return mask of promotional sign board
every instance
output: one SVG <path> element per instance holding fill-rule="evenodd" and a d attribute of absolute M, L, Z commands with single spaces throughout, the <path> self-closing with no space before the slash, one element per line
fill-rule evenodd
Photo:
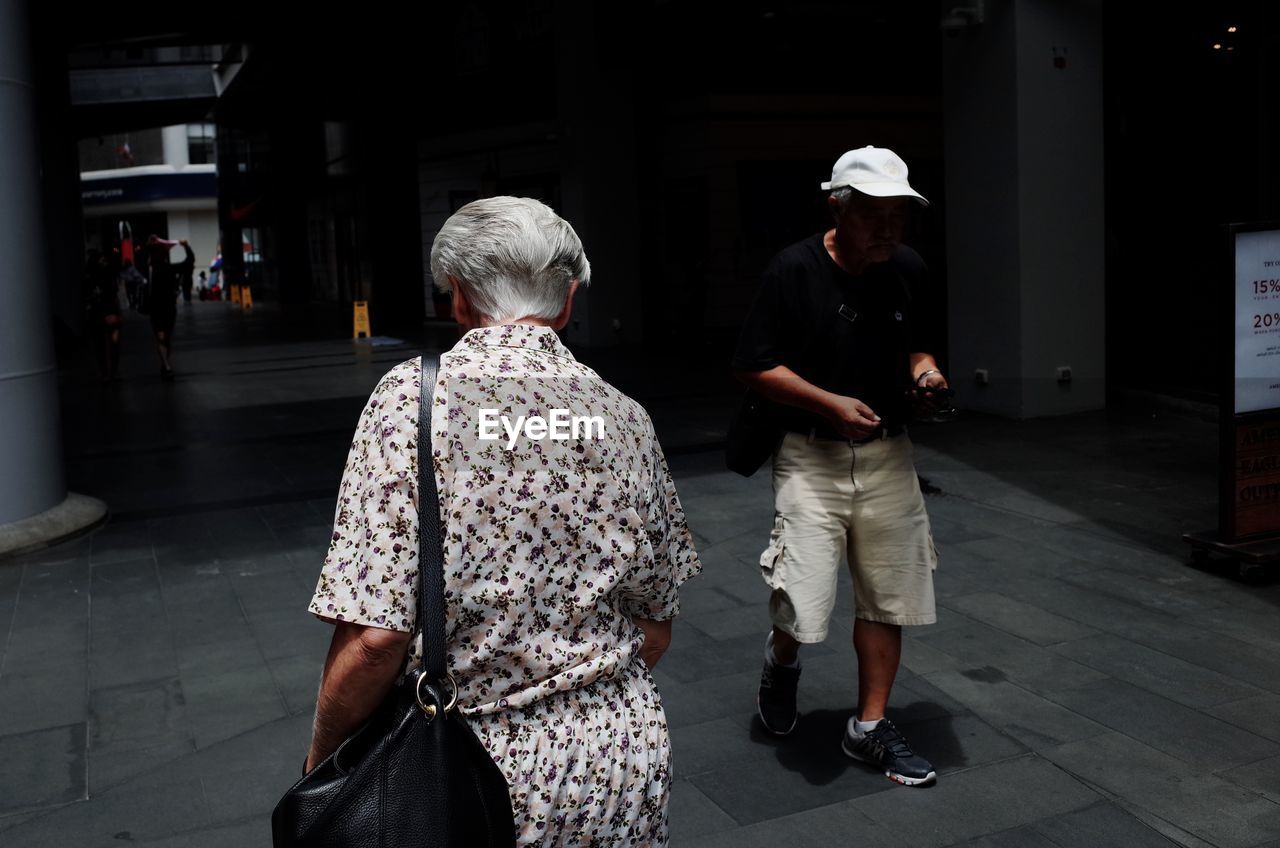
<path fill-rule="evenodd" d="M 1235 232 L 1234 329 L 1234 413 L 1238 415 L 1265 410 L 1280 410 L 1280 230 Z"/>
<path fill-rule="evenodd" d="M 1230 314 L 1234 354 L 1230 359 L 1229 378 L 1223 392 L 1220 419 L 1222 458 L 1220 504 L 1220 534 L 1224 542 L 1236 542 L 1280 533 L 1280 224 L 1235 225 L 1230 228 L 1233 262 Z"/>

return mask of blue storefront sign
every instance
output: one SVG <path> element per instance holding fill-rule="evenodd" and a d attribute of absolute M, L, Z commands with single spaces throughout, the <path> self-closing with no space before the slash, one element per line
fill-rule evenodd
<path fill-rule="evenodd" d="M 185 173 L 180 172 L 169 174 L 143 174 L 81 181 L 82 202 L 85 207 L 126 203 L 151 202 L 178 199 L 211 198 L 216 196 L 217 178 L 215 173 L 203 172 Z"/>

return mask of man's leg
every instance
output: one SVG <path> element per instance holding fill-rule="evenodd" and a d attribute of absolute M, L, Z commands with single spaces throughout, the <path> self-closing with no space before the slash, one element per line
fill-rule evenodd
<path fill-rule="evenodd" d="M 802 435 L 787 434 L 774 458 L 775 526 L 768 546 L 760 558 L 762 576 L 770 589 L 770 614 L 773 626 L 767 641 L 757 701 L 759 715 L 765 730 L 780 736 L 793 731 L 797 720 L 797 693 L 800 674 L 799 645 L 824 641 L 835 600 L 838 570 L 845 553 L 847 523 L 840 509 L 849 502 L 852 487 L 847 475 L 838 470 L 849 466 L 852 455 L 848 445 L 838 442 L 808 442 Z"/>
<path fill-rule="evenodd" d="M 772 648 L 774 660 L 783 665 L 794 665 L 798 657 L 800 643 L 786 632 L 775 626 L 773 630 Z"/>
<path fill-rule="evenodd" d="M 929 624 L 936 620 L 932 575 L 936 561 L 923 500 L 911 460 L 909 440 L 901 436 L 856 447 L 855 478 L 858 494 L 849 543 L 857 610 L 853 638 L 859 664 L 858 710 L 847 723 L 843 749 L 851 757 L 877 765 L 887 777 L 909 786 L 932 783 L 937 775 L 928 760 L 915 753 L 885 713 L 901 659 L 901 626 Z"/>
<path fill-rule="evenodd" d="M 853 633 L 853 642 L 858 661 L 858 691 L 857 718 L 865 722 L 878 720 L 884 717 L 886 708 L 899 666 L 901 653 L 901 626 L 881 623 L 856 618 Z M 775 634 L 775 652 L 777 642 Z"/>

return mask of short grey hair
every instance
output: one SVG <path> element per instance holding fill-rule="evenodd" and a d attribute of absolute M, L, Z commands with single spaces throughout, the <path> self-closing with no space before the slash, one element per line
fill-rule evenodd
<path fill-rule="evenodd" d="M 450 278 L 456 280 L 474 309 L 489 321 L 498 322 L 529 317 L 552 319 L 561 313 L 573 281 L 589 286 L 590 266 L 581 243 L 572 226 L 544 204 L 534 199 L 501 196 L 476 200 L 462 207 L 445 222 L 433 241 L 430 262 L 434 283 L 441 291 L 448 291 Z"/>
<path fill-rule="evenodd" d="M 849 186 L 840 186 L 830 191 L 830 197 L 836 200 L 838 215 L 843 216 L 847 210 L 855 190 Z"/>

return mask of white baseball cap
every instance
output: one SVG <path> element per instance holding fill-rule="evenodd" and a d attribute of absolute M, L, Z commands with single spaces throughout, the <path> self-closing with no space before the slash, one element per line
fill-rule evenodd
<path fill-rule="evenodd" d="M 847 186 L 874 197 L 911 196 L 927 207 L 928 201 L 907 183 L 908 170 L 905 162 L 893 151 L 868 145 L 862 148 L 846 152 L 834 164 L 831 181 L 821 183 L 822 190 L 830 190 Z"/>

